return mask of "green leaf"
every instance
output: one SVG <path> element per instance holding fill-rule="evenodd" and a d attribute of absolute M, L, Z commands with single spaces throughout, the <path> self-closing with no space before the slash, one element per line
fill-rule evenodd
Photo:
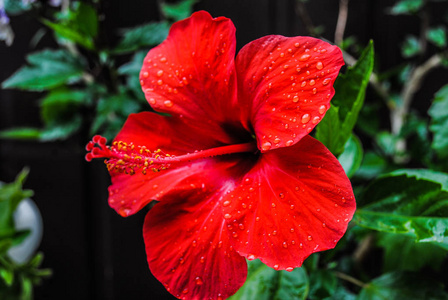
<path fill-rule="evenodd" d="M 418 40 L 415 36 L 409 36 L 411 35 L 407 36 L 406 37 L 401 49 L 403 57 L 408 58 L 410 58 L 420 53 L 421 51 L 420 44 Z"/>
<path fill-rule="evenodd" d="M 414 14 L 418 12 L 423 6 L 424 2 L 423 0 L 402 0 L 400 1 L 399 1 L 391 8 L 390 13 L 394 15 L 405 14 Z"/>
<path fill-rule="evenodd" d="M 2 278 L 6 285 L 10 287 L 11 286 L 12 286 L 14 279 L 14 273 L 10 270 L 2 268 L 0 268 L 0 278 Z"/>
<path fill-rule="evenodd" d="M 23 190 L 22 187 L 25 180 L 29 172 L 28 169 L 24 169 L 21 173 L 19 173 L 14 182 L 0 186 L 0 240 L 4 238 L 10 239 L 11 246 L 15 242 L 14 239 L 20 240 L 23 236 L 24 232 L 17 232 L 15 229 L 13 219 L 13 214 L 16 209 L 18 205 L 23 199 L 31 197 L 34 193 L 30 190 Z"/>
<path fill-rule="evenodd" d="M 13 128 L 15 129 L 11 129 L 0 131 L 0 139 L 11 139 L 24 140 L 28 140 L 39 139 L 41 135 L 41 130 L 36 128 Z"/>
<path fill-rule="evenodd" d="M 376 177 L 382 173 L 387 169 L 387 164 L 386 160 L 377 154 L 370 151 L 365 153 L 360 168 L 356 171 L 355 176 L 358 177 L 368 179 L 372 179 Z"/>
<path fill-rule="evenodd" d="M 308 277 L 304 268 L 295 268 L 292 272 L 282 271 L 277 271 L 265 265 L 260 260 L 256 260 L 248 262 L 248 275 L 245 283 L 236 294 L 230 297 L 229 300 L 264 300 L 299 299 L 306 299 L 308 294 L 309 286 Z"/>
<path fill-rule="evenodd" d="M 62 121 L 66 121 L 72 117 L 74 112 L 78 110 L 79 106 L 83 104 L 89 103 L 91 96 L 89 92 L 85 90 L 70 90 L 66 88 L 61 88 L 53 90 L 45 97 L 41 101 L 41 113 L 42 119 L 46 125 L 50 125 L 55 122 Z"/>
<path fill-rule="evenodd" d="M 359 60 L 353 67 L 349 67 L 346 73 L 339 76 L 334 85 L 336 93 L 333 99 L 331 108 L 327 111 L 326 116 L 317 126 L 316 137 L 319 140 L 336 156 L 342 153 L 345 144 L 349 138 L 357 120 L 359 112 L 363 104 L 366 90 L 373 67 L 374 55 L 373 42 L 371 41 L 367 47 L 363 51 Z M 336 115 L 339 121 L 336 121 Z"/>
<path fill-rule="evenodd" d="M 435 270 L 439 270 L 446 256 L 447 251 L 433 244 L 427 243 L 415 243 L 415 239 L 411 236 L 391 234 L 392 233 L 381 233 L 376 236 L 377 244 L 384 249 L 383 262 L 384 260 L 383 271 L 387 272 L 400 270 L 401 271 L 417 271 L 426 266 L 429 266 Z"/>
<path fill-rule="evenodd" d="M 151 47 L 159 44 L 165 40 L 168 34 L 171 25 L 167 22 L 163 21 L 156 23 L 150 23 L 129 29 L 125 29 L 122 33 L 123 37 L 115 49 L 112 50 L 113 53 L 120 54 L 134 52 L 139 49 Z"/>
<path fill-rule="evenodd" d="M 7 14 L 10 15 L 15 15 L 23 13 L 26 11 L 30 10 L 32 8 L 32 4 L 31 1 L 27 1 L 7 0 L 3 0 L 4 4 L 4 8 Z"/>
<path fill-rule="evenodd" d="M 145 51 L 137 51 L 134 55 L 131 61 L 123 65 L 118 69 L 118 73 L 122 75 L 127 75 L 127 79 L 126 84 L 129 89 L 137 99 L 144 100 L 142 101 L 146 102 L 144 94 L 141 87 L 139 75 L 145 56 L 147 52 Z"/>
<path fill-rule="evenodd" d="M 172 3 L 162 2 L 160 6 L 161 11 L 167 19 L 168 18 L 177 21 L 184 19 L 188 17 L 192 14 L 193 6 L 198 0 L 182 0 L 177 3 Z"/>
<path fill-rule="evenodd" d="M 92 50 L 95 48 L 94 41 L 98 33 L 98 17 L 94 8 L 85 2 L 74 2 L 72 10 L 68 10 L 65 15 L 61 15 L 58 23 L 47 20 L 43 20 L 44 24 L 53 29 L 56 34 L 63 38 L 67 39 L 80 45 L 87 49 Z"/>
<path fill-rule="evenodd" d="M 41 131 L 40 140 L 45 142 L 58 140 L 62 140 L 66 139 L 80 129 L 82 124 L 82 119 L 81 115 L 75 115 L 70 119 L 66 120 L 62 122 L 57 122 L 53 123 L 49 126 Z"/>
<path fill-rule="evenodd" d="M 309 298 L 314 299 L 323 299 L 332 295 L 333 295 L 337 288 L 338 282 L 334 272 L 328 270 L 322 269 L 318 269 L 310 274 L 310 288 L 311 286 Z"/>
<path fill-rule="evenodd" d="M 406 272 L 395 272 L 391 273 L 387 273 L 375 279 L 365 287 L 361 291 L 357 298 L 359 300 L 383 300 L 387 299 L 400 300 L 419 300 L 423 299 L 428 300 L 435 300 L 448 299 L 448 295 L 444 292 L 442 284 L 422 274 Z"/>
<path fill-rule="evenodd" d="M 361 165 L 363 157 L 363 149 L 359 138 L 352 134 L 346 143 L 344 147 L 344 151 L 339 155 L 338 159 L 345 171 L 348 177 L 352 177 L 354 173 L 358 170 Z"/>
<path fill-rule="evenodd" d="M 427 32 L 427 39 L 435 45 L 440 48 L 442 48 L 446 47 L 447 43 L 446 30 L 444 27 L 440 26 L 438 27 L 429 29 Z"/>
<path fill-rule="evenodd" d="M 444 85 L 436 94 L 432 104 L 428 112 L 431 118 L 430 129 L 433 133 L 432 147 L 436 152 L 439 158 L 443 159 L 448 157 L 448 116 L 447 112 L 448 110 L 448 85 Z"/>
<path fill-rule="evenodd" d="M 30 54 L 27 58 L 29 65 L 23 67 L 2 83 L 2 88 L 16 88 L 35 91 L 41 91 L 55 87 L 67 83 L 72 83 L 78 80 L 82 76 L 84 68 L 84 62 L 79 57 L 77 58 L 73 56 L 68 52 L 64 50 L 50 50 L 49 49 Z"/>
<path fill-rule="evenodd" d="M 445 189 L 446 183 L 446 174 L 425 170 L 401 170 L 381 177 L 375 181 L 365 190 L 362 198 L 358 202 L 359 208 L 355 214 L 354 220 L 358 225 L 378 231 L 408 235 L 413 237 L 416 242 L 431 243 L 448 250 L 448 193 Z"/>

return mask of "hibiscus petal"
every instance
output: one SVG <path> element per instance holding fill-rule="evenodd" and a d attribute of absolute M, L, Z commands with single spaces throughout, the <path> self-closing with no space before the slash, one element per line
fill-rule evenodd
<path fill-rule="evenodd" d="M 169 292 L 178 298 L 187 299 L 224 299 L 235 293 L 244 283 L 247 273 L 247 267 L 244 257 L 240 256 L 232 247 L 229 242 L 229 238 L 222 212 L 222 206 L 220 202 L 223 194 L 232 187 L 232 184 L 224 184 L 219 191 L 213 190 L 209 192 L 199 189 L 187 191 L 179 194 L 168 201 L 159 203 L 148 213 L 144 226 L 144 237 L 149 267 L 153 275 L 166 287 Z"/>
<path fill-rule="evenodd" d="M 292 146 L 311 131 L 321 119 L 329 108 L 330 100 L 334 94 L 333 84 L 341 67 L 344 63 L 340 49 L 318 39 L 307 37 L 295 37 L 291 38 L 275 35 L 271 35 L 256 40 L 243 47 L 236 58 L 236 65 L 238 80 L 238 97 L 242 113 L 242 121 L 247 129 L 252 129 L 256 135 L 259 149 L 263 152 L 279 147 Z"/>
<path fill-rule="evenodd" d="M 191 17 L 176 23 L 172 26 L 168 37 L 163 43 L 149 51 L 144 61 L 140 76 L 141 84 L 147 100 L 155 110 L 181 116 L 185 118 L 200 120 L 210 126 L 214 123 L 225 122 L 229 123 L 237 108 L 235 104 L 236 84 L 234 62 L 236 41 L 235 36 L 235 28 L 231 20 L 223 17 L 213 18 L 205 11 L 195 12 Z"/>
<path fill-rule="evenodd" d="M 191 163 L 178 164 L 175 168 L 165 170 L 161 172 L 149 172 L 145 175 L 137 170 L 133 176 L 114 171 L 110 172 L 112 184 L 109 188 L 109 203 L 121 216 L 128 216 L 137 212 L 143 207 L 153 200 L 161 200 L 167 193 L 174 193 L 178 190 L 189 189 L 193 185 L 198 184 L 196 180 L 204 180 L 204 178 L 196 179 L 195 176 L 203 173 L 205 169 L 213 167 L 210 160 L 198 160 Z M 166 153 L 172 155 L 180 155 L 195 152 L 193 151 L 212 148 L 223 142 L 216 139 L 228 140 L 227 136 L 218 132 L 210 132 L 208 127 L 194 128 L 177 118 L 164 117 L 154 113 L 144 112 L 130 115 L 122 129 L 115 139 L 115 141 L 131 142 L 135 145 L 147 147 L 151 151 L 162 149 Z"/>
<path fill-rule="evenodd" d="M 307 135 L 296 146 L 265 152 L 254 167 L 246 175 L 241 184 L 225 197 L 223 204 L 228 224 L 239 228 L 237 237 L 231 239 L 236 250 L 249 259 L 260 258 L 264 263 L 273 268 L 291 270 L 296 267 L 300 267 L 306 257 L 315 252 L 333 248 L 344 233 L 355 211 L 355 201 L 350 182 L 336 158 L 318 141 Z"/>

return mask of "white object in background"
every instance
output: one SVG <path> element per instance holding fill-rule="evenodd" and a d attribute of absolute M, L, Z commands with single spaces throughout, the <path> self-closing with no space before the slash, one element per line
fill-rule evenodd
<path fill-rule="evenodd" d="M 43 233 L 43 221 L 39 210 L 36 204 L 30 199 L 24 199 L 19 204 L 13 215 L 16 230 L 30 230 L 30 234 L 26 237 L 22 243 L 16 246 L 12 247 L 8 250 L 8 256 L 15 262 L 21 264 L 31 260 L 41 241 Z"/>

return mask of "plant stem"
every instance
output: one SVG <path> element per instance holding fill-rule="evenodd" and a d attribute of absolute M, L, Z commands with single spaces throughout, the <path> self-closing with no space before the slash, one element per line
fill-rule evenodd
<path fill-rule="evenodd" d="M 340 0 L 339 3 L 339 11 L 337 23 L 335 33 L 335 44 L 340 45 L 342 44 L 345 30 L 348 16 L 348 8 L 349 0 Z"/>
<path fill-rule="evenodd" d="M 351 276 L 341 272 L 337 271 L 334 271 L 335 275 L 339 278 L 354 284 L 362 288 L 367 287 L 365 286 L 369 285 Z"/>

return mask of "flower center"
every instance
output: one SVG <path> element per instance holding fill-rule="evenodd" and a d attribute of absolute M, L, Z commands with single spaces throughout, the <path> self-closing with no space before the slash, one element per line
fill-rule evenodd
<path fill-rule="evenodd" d="M 160 148 L 152 151 L 143 146 L 135 145 L 132 143 L 128 143 L 121 141 L 114 141 L 110 147 L 106 145 L 107 139 L 97 134 L 86 146 L 87 153 L 85 157 L 88 162 L 95 158 L 106 158 L 105 162 L 109 171 L 113 170 L 132 175 L 137 171 L 141 171 L 144 175 L 149 170 L 156 172 L 169 168 L 173 164 L 222 155 L 229 154 L 250 152 L 254 153 L 258 151 L 256 144 L 252 142 L 247 143 L 230 145 L 203 150 L 178 156 L 171 155 L 163 152 Z"/>

